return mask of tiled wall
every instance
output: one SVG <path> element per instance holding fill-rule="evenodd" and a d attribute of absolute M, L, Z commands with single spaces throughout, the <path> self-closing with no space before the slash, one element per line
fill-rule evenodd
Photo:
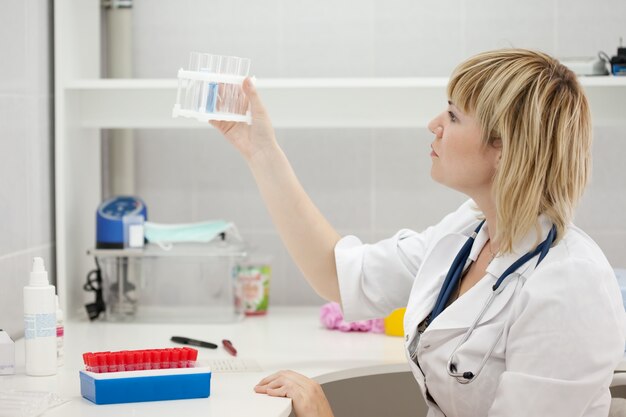
<path fill-rule="evenodd" d="M 49 1 L 39 0 L 0 0 L 0 49 L 2 56 L 0 63 L 0 287 L 0 328 L 7 330 L 13 337 L 23 333 L 23 318 L 22 288 L 27 282 L 33 257 L 42 256 L 53 280 L 54 274 L 53 180 L 53 164 L 51 72 L 51 50 L 50 30 L 51 6 Z"/>
<path fill-rule="evenodd" d="M 620 36 L 626 38 L 626 1 L 610 0 L 592 3 L 583 0 L 471 1 L 420 2 L 411 0 L 307 1 L 279 0 L 246 1 L 242 0 L 186 1 L 153 0 L 134 3 L 134 44 L 136 77 L 174 78 L 178 67 L 186 66 L 190 50 L 252 58 L 252 72 L 259 77 L 342 77 L 447 76 L 459 61 L 481 50 L 510 46 L 537 48 L 559 57 L 594 56 L 600 49 L 614 55 Z M 329 129 L 307 130 L 284 129 L 276 133 L 306 190 L 341 234 L 354 233 L 366 241 L 381 239 L 404 227 L 421 230 L 461 203 L 465 197 L 438 185 L 430 179 L 429 144 L 433 136 L 425 129 Z M 272 304 L 317 304 L 323 301 L 311 291 L 282 246 L 243 159 L 215 131 L 183 130 L 149 130 L 136 133 L 137 192 L 146 199 L 153 222 L 181 222 L 223 218 L 236 222 L 245 238 L 258 246 L 260 252 L 273 256 Z M 576 222 L 598 241 L 615 267 L 626 267 L 626 177 L 623 164 L 626 151 L 626 128 L 597 127 L 594 149 L 595 171 L 593 181 L 579 210 Z"/>

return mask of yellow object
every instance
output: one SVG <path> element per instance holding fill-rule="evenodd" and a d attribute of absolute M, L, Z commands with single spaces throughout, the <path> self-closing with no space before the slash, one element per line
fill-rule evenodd
<path fill-rule="evenodd" d="M 384 318 L 384 322 L 385 334 L 392 336 L 404 336 L 403 321 L 406 308 L 399 308 L 394 310 L 390 315 Z"/>

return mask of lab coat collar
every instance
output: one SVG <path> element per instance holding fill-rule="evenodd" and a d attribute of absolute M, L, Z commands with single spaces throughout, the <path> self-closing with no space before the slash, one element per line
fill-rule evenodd
<path fill-rule="evenodd" d="M 522 256 L 533 249 L 546 238 L 553 224 L 548 217 L 542 214 L 538 217 L 540 235 L 538 235 L 535 226 L 518 242 L 513 247 L 513 251 L 508 253 L 496 256 L 486 269 L 486 271 L 497 279 L 503 274 L 506 269 Z M 536 256 L 518 270 L 526 270 L 530 268 L 534 269 L 537 263 L 537 258 Z"/>
<path fill-rule="evenodd" d="M 411 302 L 407 307 L 404 323 L 406 329 L 410 329 L 407 335 L 411 335 L 407 340 L 408 343 L 414 337 L 417 326 L 432 310 L 448 270 L 456 255 L 478 224 L 479 220 L 471 224 L 462 230 L 456 233 L 450 233 L 441 238 L 431 249 L 425 257 L 425 261 L 420 268 L 415 281 L 410 298 Z M 438 318 L 445 313 L 445 310 Z"/>
<path fill-rule="evenodd" d="M 487 276 L 482 279 L 465 294 L 445 309 L 432 323 L 423 337 L 429 332 L 433 338 L 437 330 L 464 329 L 469 327 L 474 318 L 479 314 L 487 299 L 491 294 L 493 286 L 506 269 L 522 256 L 536 247 L 540 242 L 544 240 L 552 225 L 551 221 L 544 215 L 538 218 L 541 233 L 540 237 L 534 228 L 515 245 L 512 252 L 495 258 L 486 269 Z M 519 276 L 534 269 L 537 261 L 536 256 L 509 276 L 503 283 L 499 292 L 490 307 L 479 322 L 484 323 L 490 320 L 506 307 L 519 285 L 523 285 L 524 280 Z M 485 223 L 477 235 L 470 254 L 470 259 L 475 260 L 488 239 L 488 225 Z M 476 223 L 461 232 L 461 235 L 469 236 L 475 228 Z M 438 283 L 440 289 L 442 279 Z"/>

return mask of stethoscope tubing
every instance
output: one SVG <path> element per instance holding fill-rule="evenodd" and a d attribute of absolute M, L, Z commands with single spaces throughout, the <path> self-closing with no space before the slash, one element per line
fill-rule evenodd
<path fill-rule="evenodd" d="M 452 352 L 446 366 L 448 374 L 456 379 L 459 383 L 466 384 L 474 381 L 481 372 L 501 338 L 504 331 L 504 327 L 501 328 L 496 339 L 488 351 L 484 356 L 478 368 L 475 373 L 471 371 L 458 372 L 455 360 L 456 353 L 469 338 L 488 309 L 497 295 L 501 293 L 507 285 L 501 285 L 505 279 L 535 256 L 540 255 L 538 260 L 536 266 L 545 258 L 556 236 L 556 228 L 554 224 L 545 240 L 532 251 L 525 254 L 507 268 L 492 287 L 492 291 L 487 301 L 474 321 L 461 340 Z M 468 240 L 453 262 L 453 268 L 468 242 L 473 242 L 475 235 L 485 221 L 483 221 L 474 233 Z"/>
<path fill-rule="evenodd" d="M 449 375 L 456 378 L 459 383 L 466 384 L 474 380 L 479 375 L 487 361 L 491 356 L 503 333 L 503 328 L 501 329 L 497 338 L 488 351 L 483 357 L 478 369 L 475 373 L 470 371 L 461 372 L 453 371 L 452 368 L 456 369 L 456 365 L 454 362 L 455 357 L 458 350 L 469 338 L 486 312 L 493 302 L 495 298 L 501 291 L 494 291 L 490 295 L 487 301 L 484 305 L 481 311 L 461 340 L 454 349 L 451 354 L 447 363 L 447 371 Z M 473 375 L 469 379 L 467 374 Z"/>

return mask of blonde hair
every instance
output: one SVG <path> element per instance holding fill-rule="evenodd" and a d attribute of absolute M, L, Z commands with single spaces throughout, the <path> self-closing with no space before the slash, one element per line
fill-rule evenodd
<path fill-rule="evenodd" d="M 588 181 L 591 168 L 590 150 L 592 137 L 591 116 L 586 97 L 574 73 L 555 59 L 541 52 L 519 49 L 503 49 L 478 54 L 461 63 L 454 71 L 448 85 L 448 97 L 461 110 L 474 116 L 482 127 L 484 145 L 491 145 L 500 138 L 502 146 L 501 159 L 495 174 L 493 188 L 497 214 L 497 229 L 495 238 L 502 253 L 511 252 L 514 244 L 534 227 L 539 231 L 538 216 L 544 213 L 557 227 L 557 241 L 562 237 Z"/>

